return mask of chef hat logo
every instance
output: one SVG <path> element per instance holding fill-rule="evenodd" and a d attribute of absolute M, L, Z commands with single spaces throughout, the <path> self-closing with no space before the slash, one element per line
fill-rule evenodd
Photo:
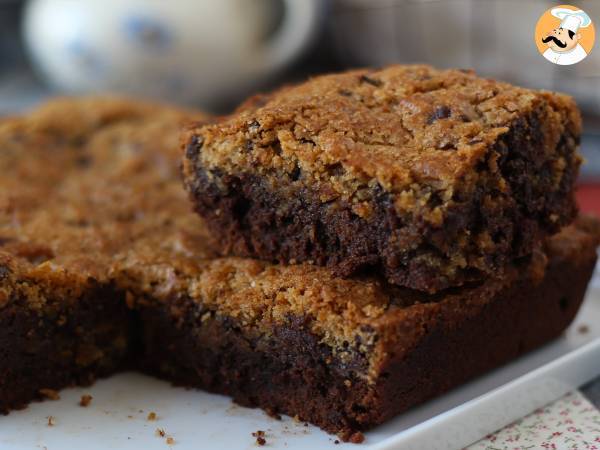
<path fill-rule="evenodd" d="M 591 19 L 585 11 L 581 10 L 573 10 L 565 8 L 558 7 L 551 10 L 551 14 L 555 17 L 561 20 L 560 28 L 566 29 L 577 33 L 580 28 L 584 28 L 588 27 L 591 23 Z"/>
<path fill-rule="evenodd" d="M 554 64 L 563 66 L 576 64 L 584 60 L 592 50 L 595 38 L 594 24 L 590 16 L 583 10 L 570 5 L 558 5 L 547 10 L 539 19 L 535 31 L 535 43 L 540 54 L 548 61 Z"/>

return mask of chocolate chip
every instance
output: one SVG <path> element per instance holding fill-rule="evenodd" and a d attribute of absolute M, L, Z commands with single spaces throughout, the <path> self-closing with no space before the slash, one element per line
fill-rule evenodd
<path fill-rule="evenodd" d="M 2 246 L 14 240 L 14 239 L 8 237 L 4 237 L 0 236 L 0 246 Z"/>
<path fill-rule="evenodd" d="M 352 96 L 352 92 L 346 89 L 339 89 L 338 92 L 338 94 L 346 97 L 350 97 Z"/>
<path fill-rule="evenodd" d="M 344 169 L 342 164 L 340 163 L 334 163 L 336 164 L 327 165 L 326 168 L 327 172 L 332 176 L 339 176 L 343 174 L 344 173 Z"/>
<path fill-rule="evenodd" d="M 475 139 L 471 139 L 468 143 L 470 145 L 479 144 L 477 143 L 481 143 L 484 141 L 480 138 L 473 138 Z"/>
<path fill-rule="evenodd" d="M 301 174 L 301 169 L 297 166 L 295 166 L 291 173 L 289 175 L 291 181 L 296 181 L 300 178 Z"/>
<path fill-rule="evenodd" d="M 186 148 L 186 157 L 191 160 L 196 159 L 203 145 L 204 141 L 203 136 L 194 135 L 191 139 Z"/>
<path fill-rule="evenodd" d="M 245 149 L 248 153 L 252 152 L 254 148 L 254 144 L 252 140 L 246 140 L 245 145 Z"/>
<path fill-rule="evenodd" d="M 2 280 L 6 279 L 10 275 L 11 271 L 8 267 L 4 266 L 0 266 L 0 280 Z"/>
<path fill-rule="evenodd" d="M 375 331 L 374 327 L 373 326 L 368 324 L 363 324 L 365 325 L 361 325 L 360 330 L 361 332 L 366 333 L 371 333 Z"/>
<path fill-rule="evenodd" d="M 80 155 L 75 159 L 75 163 L 78 167 L 82 168 L 86 168 L 90 166 L 93 160 L 90 155 Z"/>
<path fill-rule="evenodd" d="M 86 144 L 87 140 L 88 139 L 84 136 L 77 136 L 72 139 L 71 144 L 75 146 L 76 147 L 82 147 Z"/>
<path fill-rule="evenodd" d="M 447 106 L 443 105 L 435 108 L 435 109 L 428 119 L 426 123 L 430 125 L 438 120 L 443 119 L 449 118 L 451 115 L 451 109 Z"/>
<path fill-rule="evenodd" d="M 313 140 L 302 137 L 302 138 L 299 139 L 299 142 L 302 144 L 312 144 L 310 145 L 315 146 L 315 142 Z"/>
<path fill-rule="evenodd" d="M 359 79 L 361 83 L 367 83 L 372 85 L 376 87 L 381 87 L 383 83 L 382 82 L 382 81 L 377 79 L 371 78 L 365 75 L 361 75 Z"/>

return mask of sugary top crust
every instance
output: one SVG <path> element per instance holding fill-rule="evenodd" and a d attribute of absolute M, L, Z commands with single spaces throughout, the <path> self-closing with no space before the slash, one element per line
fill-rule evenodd
<path fill-rule="evenodd" d="M 501 135 L 507 132 L 516 120 L 540 108 L 546 118 L 542 131 L 551 135 L 547 141 L 556 143 L 566 128 L 576 135 L 580 133 L 581 121 L 577 107 L 570 96 L 522 88 L 494 80 L 479 77 L 470 70 L 439 70 L 423 65 L 396 65 L 376 70 L 365 69 L 317 77 L 302 84 L 282 89 L 271 95 L 259 96 L 250 100 L 224 121 L 206 126 L 192 128 L 189 135 L 199 135 L 203 145 L 200 157 L 205 166 L 230 173 L 249 172 L 267 173 L 273 170 L 291 173 L 296 165 L 316 183 L 331 180 L 333 189 L 349 199 L 358 187 L 378 184 L 388 191 L 398 194 L 415 189 L 415 185 L 430 184 L 436 189 L 451 189 L 454 184 L 473 181 L 469 175 Z M 187 160 L 183 168 L 191 176 L 193 169 Z M 346 177 L 337 177 L 340 166 Z"/>
<path fill-rule="evenodd" d="M 32 280 L 27 284 L 49 285 L 48 291 L 59 297 L 62 288 L 71 293 L 75 289 L 84 289 L 90 280 L 107 282 L 113 262 L 133 253 L 150 257 L 164 249 L 177 254 L 190 252 L 190 241 L 203 237 L 200 222 L 191 214 L 179 181 L 177 138 L 183 122 L 191 117 L 202 119 L 208 117 L 201 113 L 115 98 L 55 99 L 24 117 L 11 118 L 0 121 L 0 247 L 6 266 L 9 259 L 13 277 Z M 37 295 L 31 294 L 30 301 L 37 301 Z"/>

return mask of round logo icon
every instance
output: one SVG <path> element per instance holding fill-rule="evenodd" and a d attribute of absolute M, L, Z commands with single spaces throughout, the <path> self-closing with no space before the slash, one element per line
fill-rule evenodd
<path fill-rule="evenodd" d="M 575 64 L 585 59 L 592 50 L 595 39 L 595 28 L 590 16 L 584 11 L 574 6 L 568 5 L 560 5 L 549 9 L 538 20 L 535 31 L 535 42 L 539 51 L 546 60 L 558 65 L 570 65 Z"/>

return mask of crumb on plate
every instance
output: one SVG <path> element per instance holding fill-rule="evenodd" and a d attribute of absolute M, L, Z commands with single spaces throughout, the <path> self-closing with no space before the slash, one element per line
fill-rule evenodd
<path fill-rule="evenodd" d="M 85 407 L 89 406 L 93 398 L 91 395 L 86 394 L 81 396 L 79 404 L 81 407 Z"/>
<path fill-rule="evenodd" d="M 47 388 L 43 388 L 38 391 L 40 395 L 41 395 L 45 398 L 51 400 L 59 400 L 60 398 L 59 392 L 56 390 Z"/>

